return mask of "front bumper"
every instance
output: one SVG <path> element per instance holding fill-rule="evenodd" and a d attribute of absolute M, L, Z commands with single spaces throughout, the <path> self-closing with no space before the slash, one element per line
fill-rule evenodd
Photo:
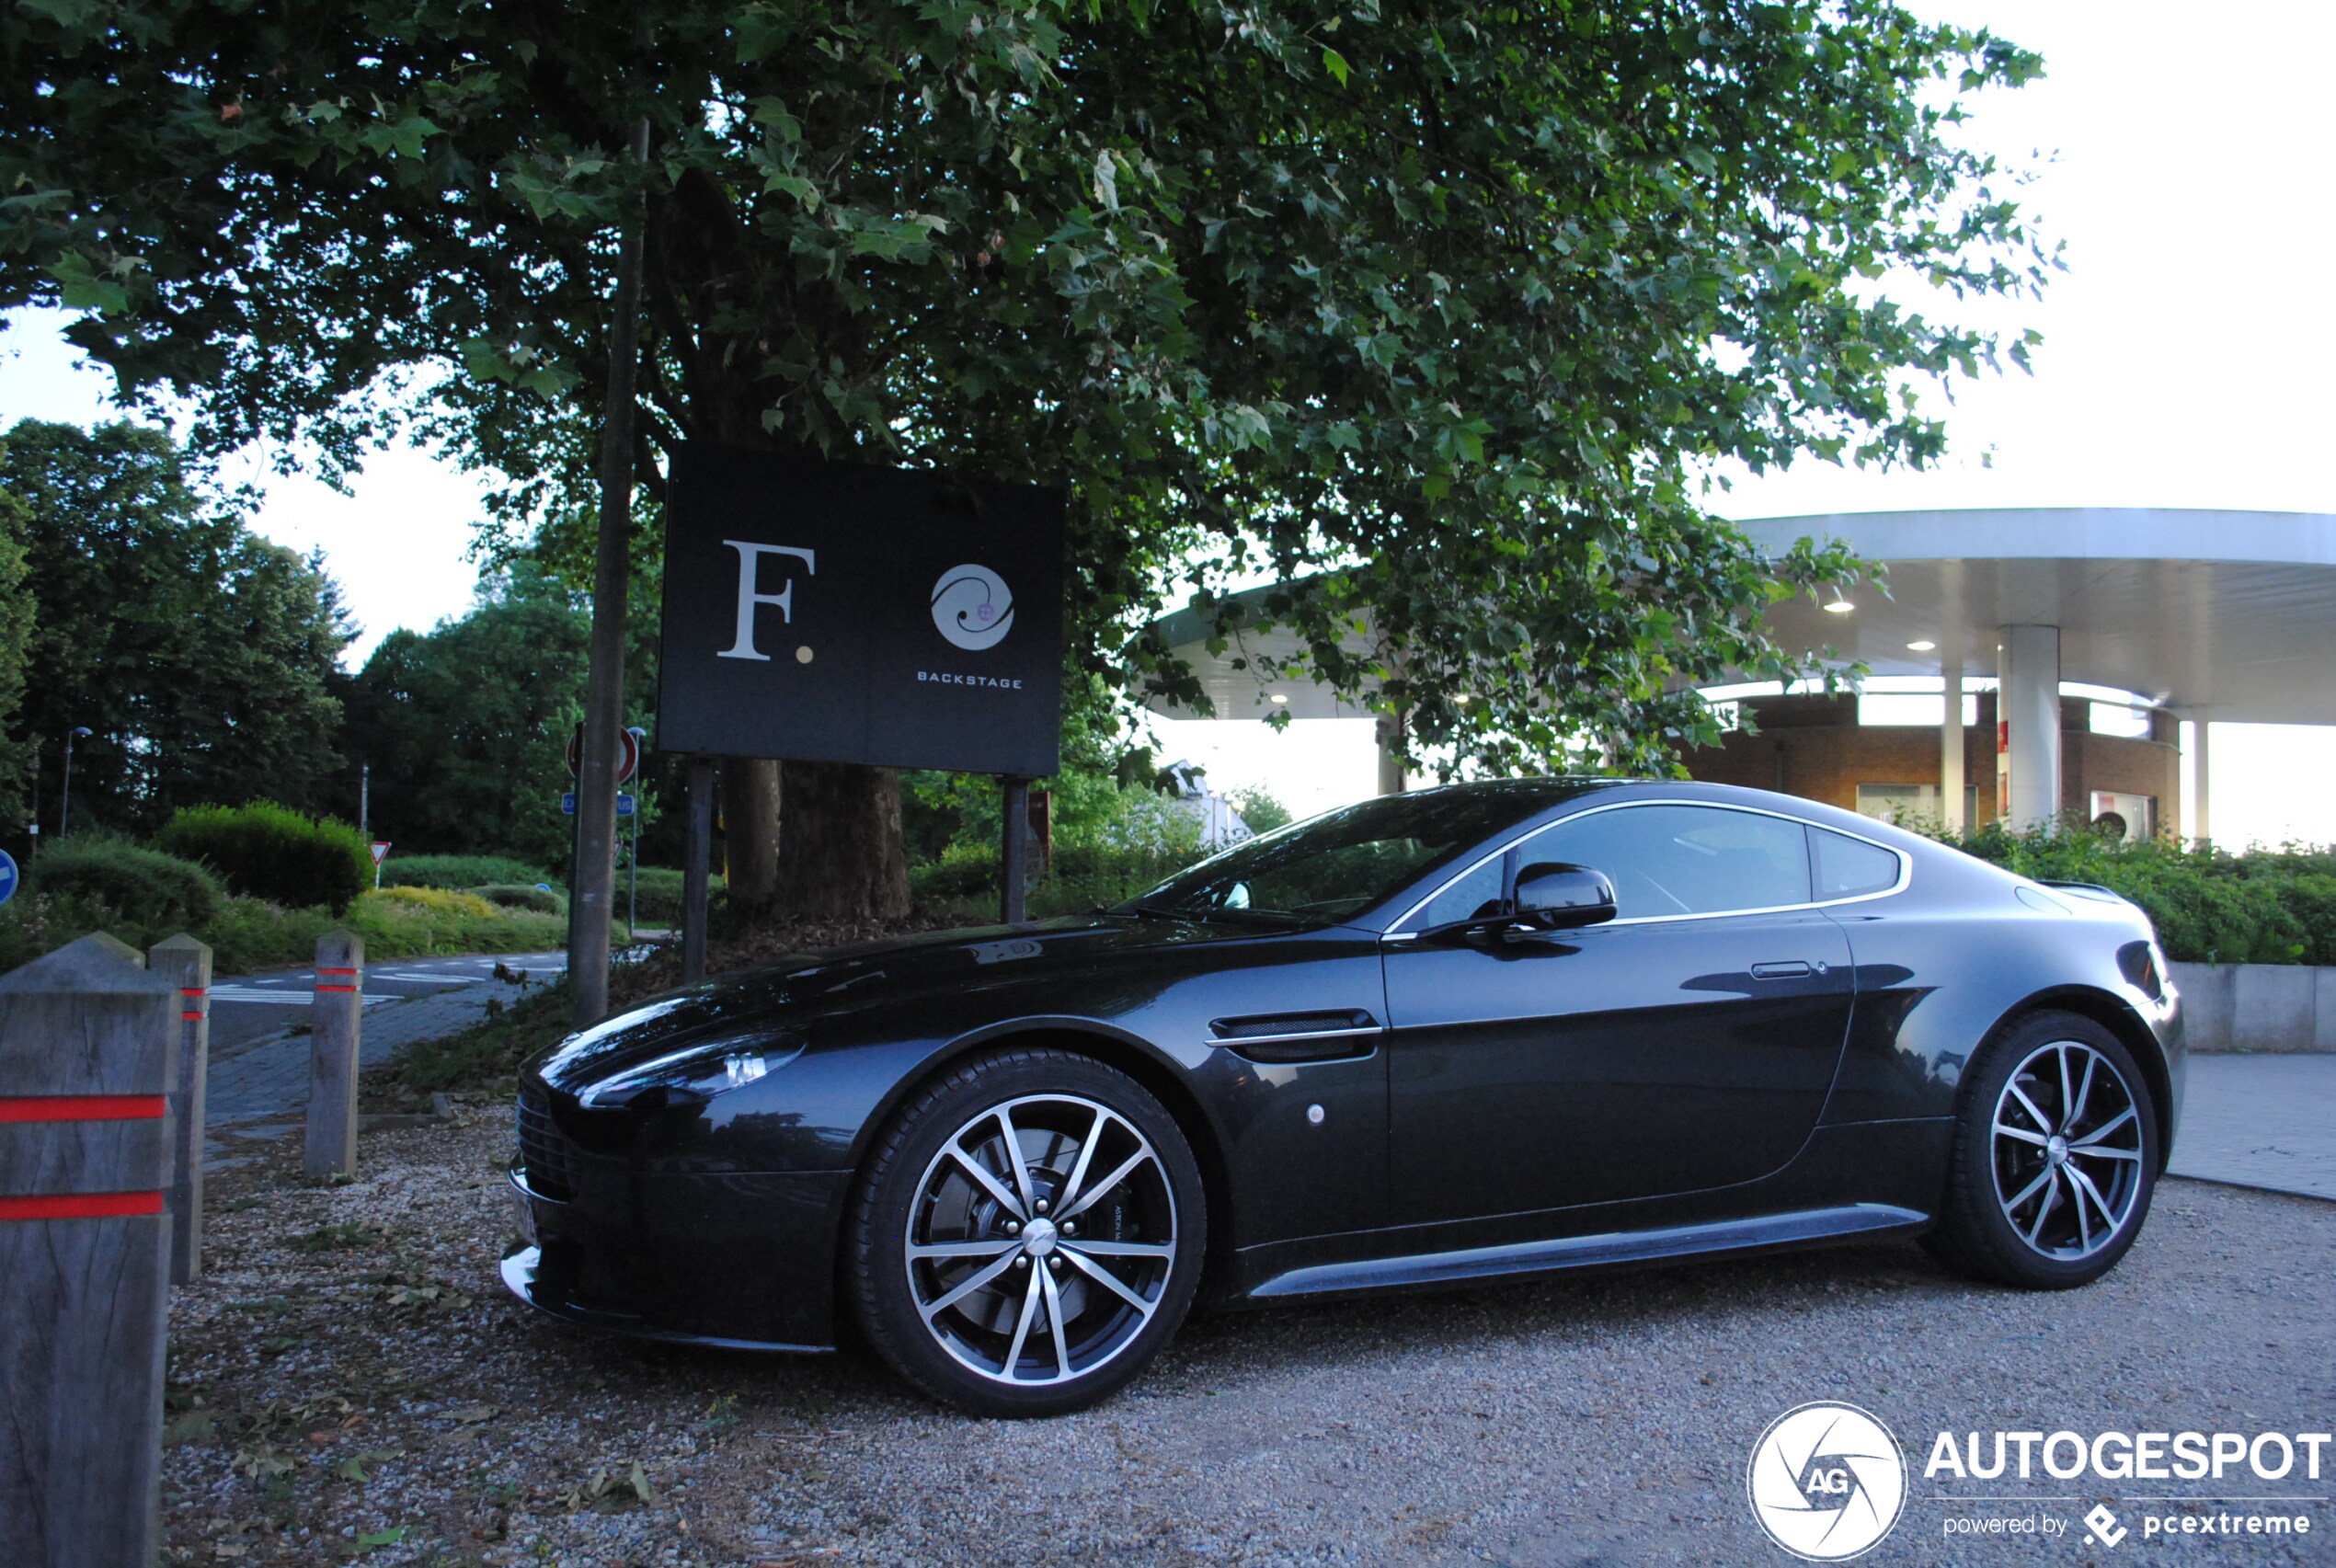
<path fill-rule="evenodd" d="M 660 1340 L 774 1351 L 818 1352 L 834 1345 L 835 1244 L 849 1172 L 713 1175 L 661 1173 L 626 1166 L 585 1172 L 567 1200 L 556 1200 L 530 1186 L 524 1167 L 515 1161 L 510 1173 L 532 1242 L 503 1260 L 502 1279 L 517 1297 L 541 1311 L 585 1326 Z"/>

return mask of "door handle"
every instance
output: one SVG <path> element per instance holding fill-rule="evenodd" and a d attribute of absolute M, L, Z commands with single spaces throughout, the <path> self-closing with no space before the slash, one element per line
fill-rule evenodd
<path fill-rule="evenodd" d="M 1777 979 L 1806 977 L 1812 974 L 1812 966 L 1804 960 L 1755 963 L 1749 971 L 1756 979 Z"/>

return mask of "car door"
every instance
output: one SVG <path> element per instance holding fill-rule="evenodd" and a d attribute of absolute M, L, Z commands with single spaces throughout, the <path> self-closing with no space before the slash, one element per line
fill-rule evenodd
<path fill-rule="evenodd" d="M 1481 864 L 1407 920 L 1382 944 L 1390 1017 L 1391 1218 L 1397 1225 L 1490 1217 L 1687 1192 L 1755 1180 L 1789 1163 L 1816 1123 L 1839 1059 L 1853 1000 L 1851 955 L 1840 928 L 1812 905 L 1808 854 L 1803 824 L 1774 814 L 1698 803 L 1651 803 L 1595 809 L 1547 828 L 1517 846 L 1511 866 L 1563 862 L 1603 870 L 1617 887 L 1616 920 L 1572 932 L 1439 939 L 1416 933 L 1447 919 L 1465 919 L 1502 895 L 1501 860 Z"/>

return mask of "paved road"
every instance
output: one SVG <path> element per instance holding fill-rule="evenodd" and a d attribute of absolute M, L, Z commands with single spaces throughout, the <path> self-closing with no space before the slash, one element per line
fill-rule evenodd
<path fill-rule="evenodd" d="M 2177 1139 L 2170 1169 L 2176 1174 L 2336 1200 L 2336 1054 L 2193 1054 L 2182 1127 Z"/>
<path fill-rule="evenodd" d="M 212 1036 L 207 1107 L 207 1169 L 241 1162 L 234 1148 L 245 1139 L 280 1137 L 299 1127 L 306 1105 L 310 1044 L 305 1027 L 316 973 L 310 968 L 215 979 L 212 994 Z M 489 999 L 509 1002 L 524 993 L 523 982 L 495 979 L 498 967 L 533 984 L 558 978 L 566 970 L 564 953 L 383 961 L 364 969 L 361 1059 L 365 1068 L 382 1065 L 404 1044 L 453 1033 L 482 1016 Z"/>

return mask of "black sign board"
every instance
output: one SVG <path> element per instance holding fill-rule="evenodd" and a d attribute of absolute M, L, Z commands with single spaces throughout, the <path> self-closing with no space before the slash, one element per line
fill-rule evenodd
<path fill-rule="evenodd" d="M 1062 494 L 1038 487 L 963 484 L 937 472 L 883 469 L 694 445 L 674 464 L 668 507 L 658 743 L 662 750 L 1043 776 L 1056 772 L 1059 758 L 1064 532 Z"/>

